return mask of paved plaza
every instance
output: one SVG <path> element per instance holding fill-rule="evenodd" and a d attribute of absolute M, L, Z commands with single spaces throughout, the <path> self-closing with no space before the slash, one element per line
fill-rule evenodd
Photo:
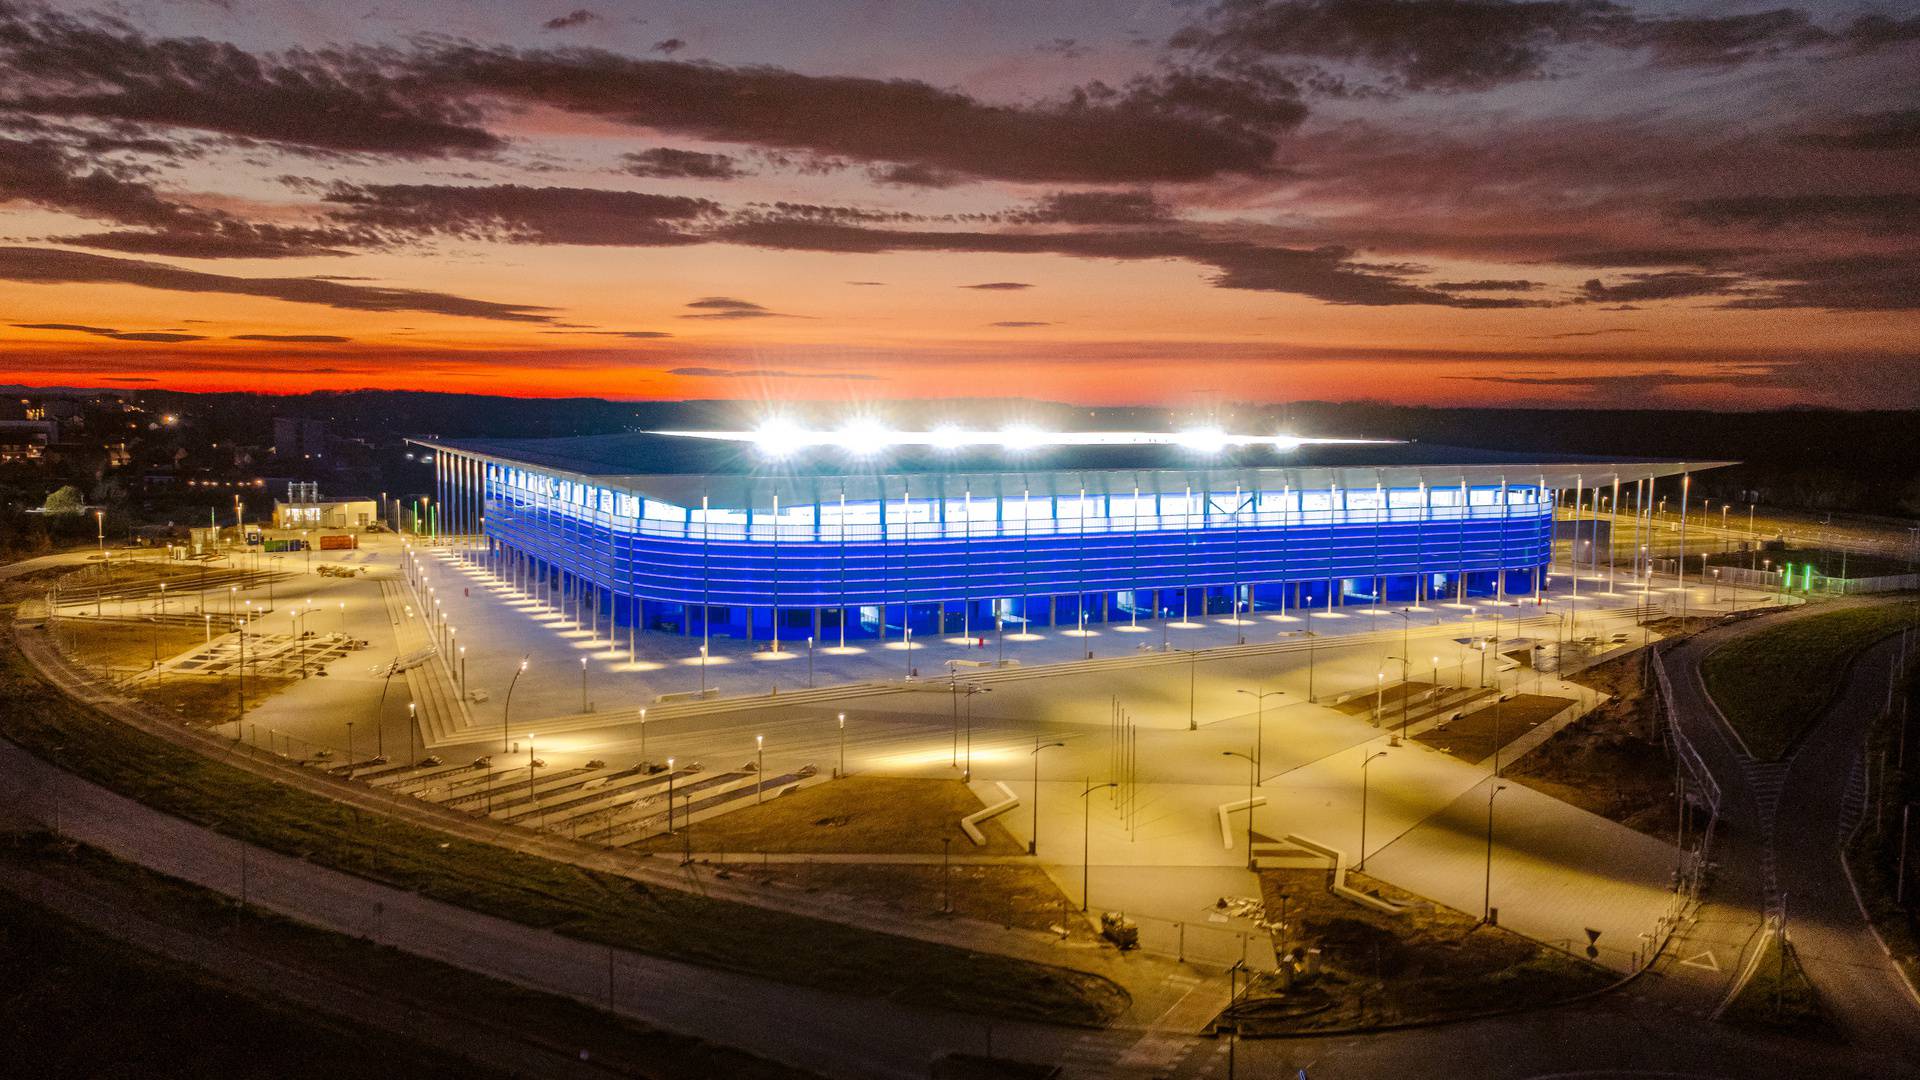
<path fill-rule="evenodd" d="M 1254 927 L 1216 912 L 1217 901 L 1257 894 L 1245 847 L 1246 754 L 1260 758 L 1253 827 L 1261 840 L 1295 834 L 1360 858 L 1362 762 L 1367 764 L 1367 871 L 1399 886 L 1475 915 L 1489 891 L 1503 924 L 1546 942 L 1584 948 L 1587 929 L 1599 930 L 1601 961 L 1623 970 L 1669 901 L 1672 847 L 1513 784 L 1498 796 L 1490 891 L 1483 829 L 1491 762 L 1470 763 L 1396 736 L 1400 713 L 1391 702 L 1405 656 L 1414 683 L 1566 697 L 1563 723 L 1597 702 L 1594 694 L 1508 657 L 1540 646 L 1545 669 L 1565 638 L 1568 664 L 1641 642 L 1651 607 L 1678 608 L 1670 582 L 1647 587 L 1588 573 L 1576 598 L 1565 574 L 1543 600 L 1434 604 L 1410 610 L 1350 608 L 1306 613 L 1248 615 L 1006 636 L 1008 666 L 972 666 L 998 659 L 998 642 L 867 642 L 845 651 L 815 646 L 811 691 L 804 645 L 770 657 L 742 641 L 713 641 L 706 671 L 711 697 L 699 696 L 699 644 L 666 634 L 613 645 L 496 582 L 448 548 L 419 548 L 428 594 L 408 587 L 399 542 L 383 537 L 352 556 L 370 572 L 350 581 L 314 576 L 281 586 L 300 605 L 309 589 L 372 642 L 323 680 L 301 681 L 249 713 L 247 737 L 303 755 L 325 746 L 345 761 L 349 719 L 356 761 L 378 751 L 397 762 L 434 752 L 449 762 L 532 749 L 556 773 L 598 759 L 619 770 L 642 760 L 702 761 L 710 770 L 740 770 L 763 742 L 768 775 L 818 770 L 969 779 L 984 804 L 1019 801 L 1001 820 L 1070 898 L 1095 910 L 1122 909 L 1141 922 L 1148 946 L 1231 963 Z M 1687 602 L 1694 612 L 1758 605 L 1770 597 L 1692 585 Z M 426 660 L 388 679 L 380 668 L 403 656 Z M 1366 702 L 1385 685 L 1388 704 L 1377 719 Z M 1473 647 L 1498 633 L 1498 653 Z"/>

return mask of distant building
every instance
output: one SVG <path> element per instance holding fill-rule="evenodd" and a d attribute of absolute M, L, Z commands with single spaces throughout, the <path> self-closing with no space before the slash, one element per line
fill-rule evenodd
<path fill-rule="evenodd" d="M 330 425 L 324 421 L 293 417 L 276 417 L 273 422 L 274 451 L 282 460 L 306 457 L 320 457 L 330 453 L 333 439 Z"/>
<path fill-rule="evenodd" d="M 296 482 L 288 484 L 288 498 L 274 501 L 273 526 L 278 529 L 332 528 L 363 528 L 378 521 L 378 508 L 374 499 L 361 497 L 344 497 L 322 498 L 315 483 Z"/>
<path fill-rule="evenodd" d="M 59 423 L 50 419 L 0 419 L 0 462 L 40 461 L 45 458 L 50 447 L 59 441 Z"/>

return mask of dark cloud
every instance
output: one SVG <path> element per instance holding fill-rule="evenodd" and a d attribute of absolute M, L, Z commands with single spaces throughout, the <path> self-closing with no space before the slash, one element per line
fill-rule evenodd
<path fill-rule="evenodd" d="M 1794 141 L 1823 149 L 1877 151 L 1913 149 L 1920 146 L 1920 108 L 1851 116 L 1835 122 L 1824 128 L 1806 132 L 1796 137 Z"/>
<path fill-rule="evenodd" d="M 1724 294 L 1732 291 L 1744 283 L 1745 279 L 1734 275 L 1686 271 L 1664 271 L 1662 272 L 1629 274 L 1618 284 L 1608 285 L 1597 279 L 1587 281 L 1581 288 L 1583 298 L 1590 301 L 1642 301 L 1675 299 Z"/>
<path fill-rule="evenodd" d="M 566 14 L 546 20 L 542 24 L 543 29 L 553 31 L 573 28 L 597 21 L 601 18 L 598 14 L 590 10 L 582 8 L 574 10 Z"/>
<path fill-rule="evenodd" d="M 678 316 L 685 319 L 736 320 L 771 318 L 790 318 L 794 316 L 770 310 L 759 304 L 732 297 L 715 296 L 698 299 L 685 304 L 689 308 L 697 309 L 695 313 Z"/>
<path fill-rule="evenodd" d="M 1602 329 L 1579 331 L 1572 331 L 1534 336 L 1533 340 L 1551 340 L 1606 336 L 1624 334 L 1642 333 L 1646 331 L 1635 328 L 1609 328 Z"/>
<path fill-rule="evenodd" d="M 333 216 L 343 223 L 419 235 L 436 235 L 523 243 L 640 246 L 669 246 L 700 242 L 686 227 L 720 210 L 718 204 L 706 199 L 596 189 L 511 185 L 463 186 L 416 184 L 336 185 L 325 200 L 341 207 Z"/>
<path fill-rule="evenodd" d="M 125 332 L 112 329 L 75 324 L 49 323 L 34 324 L 13 324 L 16 328 L 55 331 L 74 332 L 121 341 L 142 342 L 175 343 L 206 340 L 205 336 L 174 332 L 145 331 Z"/>
<path fill-rule="evenodd" d="M 1530 299 L 1460 296 L 1425 287 L 1404 278 L 1416 268 L 1380 268 L 1355 262 L 1351 251 L 1340 247 L 1296 248 L 1209 237 L 1182 231 L 977 232 L 880 229 L 807 221 L 762 220 L 726 225 L 714 233 L 715 239 L 765 248 L 862 253 L 929 251 L 1011 254 L 1048 254 L 1129 261 L 1179 259 L 1212 267 L 1212 284 L 1222 288 L 1291 293 L 1332 303 L 1374 306 L 1420 304 L 1465 308 L 1515 308 L 1548 306 L 1550 302 Z"/>
<path fill-rule="evenodd" d="M 509 322 L 542 323 L 553 321 L 545 308 L 479 300 L 433 291 L 356 285 L 317 278 L 249 278 L 188 270 L 163 264 L 53 249 L 28 247 L 0 247 L 0 280 L 37 284 L 120 284 L 184 292 L 255 296 L 357 311 L 415 311 Z"/>
<path fill-rule="evenodd" d="M 1554 256 L 1548 261 L 1562 265 L 1602 269 L 1617 268 L 1685 266 L 1702 267 L 1721 267 L 1755 254 L 1758 249 L 1731 247 L 1665 247 L 1659 248 L 1636 248 L 1572 252 Z"/>
<path fill-rule="evenodd" d="M 885 282 L 868 280 L 853 280 L 845 283 L 849 285 L 860 286 L 884 286 L 889 284 Z"/>
<path fill-rule="evenodd" d="M 51 10 L 0 4 L 0 108 L 41 116 L 78 117 L 185 128 L 315 150 L 412 156 L 481 153 L 500 148 L 502 141 L 479 125 L 479 108 L 412 84 L 394 73 L 400 54 L 372 49 L 291 50 L 277 54 L 254 54 L 232 44 L 199 38 L 151 39 L 120 20 L 76 16 Z"/>
<path fill-rule="evenodd" d="M 46 137 L 19 139 L 0 137 L 0 202 L 18 201 L 134 229 L 54 237 L 54 242 L 138 254 L 204 258 L 272 258 L 341 255 L 349 248 L 371 246 L 375 238 L 348 230 L 263 224 L 242 220 L 224 212 L 191 206 L 165 196 L 135 170 Z"/>
<path fill-rule="evenodd" d="M 1524 279 L 1485 279 L 1468 281 L 1434 282 L 1429 287 L 1444 292 L 1534 291 L 1542 287 L 1542 283 Z"/>
<path fill-rule="evenodd" d="M 12 324 L 15 328 L 39 330 L 73 332 L 101 336 L 109 336 L 118 332 L 117 330 L 80 324 L 54 323 L 30 323 L 28 324 Z"/>
<path fill-rule="evenodd" d="M 1055 325 L 1051 322 L 1038 321 L 1006 320 L 1008 321 L 998 321 L 988 324 L 993 327 L 1008 328 L 1028 328 Z"/>
<path fill-rule="evenodd" d="M 1037 52 L 1067 60 L 1079 59 L 1089 54 L 1092 50 L 1072 37 L 1057 37 L 1034 47 Z"/>
<path fill-rule="evenodd" d="M 1832 194 L 1777 196 L 1772 195 L 1721 197 L 1684 202 L 1674 209 L 1678 216 L 1714 226 L 1745 226 L 1763 229 L 1845 226 L 1881 233 L 1910 233 L 1920 228 L 1920 193 L 1885 193 L 1881 194 Z"/>
<path fill-rule="evenodd" d="M 1766 276 L 1776 281 L 1769 288 L 1732 300 L 1725 306 L 1746 309 L 1778 309 L 1813 308 L 1840 311 L 1892 311 L 1920 309 L 1920 291 L 1913 284 L 1920 279 L 1920 250 L 1780 260 L 1765 268 Z"/>
<path fill-rule="evenodd" d="M 1626 5 L 1603 0 L 1222 0 L 1173 37 L 1170 44 L 1240 70 L 1275 57 L 1358 65 L 1384 73 L 1393 86 L 1415 91 L 1468 91 L 1552 75 L 1555 62 L 1574 47 L 1595 45 L 1644 52 L 1653 65 L 1666 67 L 1723 67 L 1815 49 L 1873 49 L 1912 36 L 1910 22 L 1868 16 L 1835 34 L 1813 23 L 1805 11 L 1785 9 L 1707 17 L 1643 17 Z"/>
<path fill-rule="evenodd" d="M 352 342 L 352 338 L 338 335 L 316 334 L 278 334 L 252 333 L 232 336 L 232 340 L 283 343 L 338 344 Z"/>
<path fill-rule="evenodd" d="M 684 40 L 674 37 L 655 42 L 650 51 L 658 52 L 669 56 L 685 48 L 688 44 Z"/>
<path fill-rule="evenodd" d="M 638 59 L 594 49 L 518 50 L 461 45 L 437 49 L 410 59 L 408 74 L 433 93 L 455 101 L 486 97 L 545 106 L 663 132 L 968 176 L 1026 181 L 1101 182 L 1202 179 L 1223 173 L 1260 171 L 1274 150 L 1272 137 L 1209 101 L 1168 91 L 1079 95 L 1064 101 L 1018 105 L 987 104 L 964 94 L 912 80 L 806 75 L 775 68 Z"/>
<path fill-rule="evenodd" d="M 682 367 L 667 370 L 667 374 L 691 377 L 718 378 L 760 378 L 877 381 L 882 378 L 874 374 L 830 372 L 805 372 L 767 368 L 742 368 Z"/>
<path fill-rule="evenodd" d="M 1044 197 L 1029 209 L 1009 216 L 1011 220 L 1035 223 L 1058 223 L 1084 225 L 1111 225 L 1152 224 L 1170 220 L 1172 212 L 1149 191 L 1082 191 L 1053 193 Z"/>
<path fill-rule="evenodd" d="M 996 281 L 958 286 L 961 288 L 988 291 L 1015 291 L 1029 289 L 1033 287 L 1030 283 L 1007 281 Z"/>
<path fill-rule="evenodd" d="M 728 180 L 748 175 L 739 168 L 736 159 L 724 154 L 699 152 L 669 148 L 655 148 L 622 155 L 625 171 L 637 176 L 653 178 L 688 178 L 718 180 Z"/>
<path fill-rule="evenodd" d="M 556 335 L 607 336 L 638 340 L 663 339 L 672 337 L 672 333 L 656 331 L 626 331 L 575 329 L 545 330 L 539 333 Z"/>
<path fill-rule="evenodd" d="M 868 178 L 876 184 L 895 186 L 943 189 L 956 186 L 966 179 L 960 172 L 922 163 L 904 164 L 894 163 L 870 166 L 867 170 Z"/>

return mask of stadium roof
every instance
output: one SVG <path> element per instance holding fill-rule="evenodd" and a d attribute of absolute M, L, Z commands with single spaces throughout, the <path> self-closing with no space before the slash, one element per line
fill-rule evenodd
<path fill-rule="evenodd" d="M 421 446 L 617 488 L 678 505 L 769 506 L 775 497 L 788 506 L 823 501 L 945 497 L 1049 495 L 1215 490 L 1237 486 L 1252 490 L 1396 487 L 1544 483 L 1550 487 L 1621 483 L 1730 465 L 1727 461 L 1698 462 L 1531 454 L 1413 442 L 1365 443 L 1310 443 L 1287 449 L 1265 444 L 1202 449 L 1176 443 L 1056 446 L 1034 448 L 895 446 L 863 456 L 834 446 L 812 446 L 774 458 L 747 442 L 647 432 L 546 439 L 408 439 Z"/>

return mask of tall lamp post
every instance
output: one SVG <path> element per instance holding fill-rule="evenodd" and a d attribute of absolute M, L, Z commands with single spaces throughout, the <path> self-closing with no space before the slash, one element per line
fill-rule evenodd
<path fill-rule="evenodd" d="M 1483 914 L 1481 922 L 1487 924 L 1491 922 L 1490 887 L 1491 877 L 1491 865 L 1493 850 L 1493 831 L 1494 821 L 1493 810 L 1495 797 L 1507 787 L 1503 784 L 1494 784 L 1490 790 L 1487 805 L 1485 878 L 1483 893 Z"/>
<path fill-rule="evenodd" d="M 1038 807 L 1038 789 L 1039 755 L 1042 750 L 1049 748 L 1064 747 L 1064 742 L 1057 741 L 1044 744 L 1039 743 L 1040 737 L 1036 736 L 1036 745 L 1030 753 L 1033 767 L 1032 820 L 1032 829 L 1028 846 L 1028 855 L 1037 855 Z"/>
<path fill-rule="evenodd" d="M 991 692 L 992 688 L 970 683 L 965 689 L 966 702 L 965 711 L 965 738 L 964 761 L 962 776 L 963 781 L 970 781 L 971 775 L 971 699 L 976 693 Z"/>
<path fill-rule="evenodd" d="M 838 716 L 839 748 L 839 777 L 843 778 L 847 775 L 846 764 L 846 715 L 842 711 Z"/>
<path fill-rule="evenodd" d="M 1093 786 L 1089 777 L 1081 795 L 1083 802 L 1083 884 L 1081 909 L 1084 914 L 1088 909 L 1088 897 L 1090 877 L 1090 802 L 1087 798 L 1093 791 L 1118 787 L 1116 782 L 1109 782 Z"/>
<path fill-rule="evenodd" d="M 1237 693 L 1255 697 L 1257 702 L 1257 712 L 1255 753 L 1256 757 L 1264 758 L 1264 701 L 1269 697 L 1284 696 L 1284 690 L 1260 690 L 1238 689 Z"/>
<path fill-rule="evenodd" d="M 756 790 L 756 806 L 762 802 L 764 791 L 764 735 L 756 735 L 756 763 L 755 768 Z"/>
<path fill-rule="evenodd" d="M 1243 758 L 1249 762 L 1249 772 L 1247 806 L 1247 865 L 1250 870 L 1254 868 L 1253 843 L 1253 835 L 1254 793 L 1258 763 L 1253 755 L 1237 751 L 1222 751 L 1223 756 Z"/>
<path fill-rule="evenodd" d="M 510 682 L 503 704 L 502 745 L 502 752 L 506 753 L 509 749 L 509 728 L 511 698 L 518 679 L 527 669 L 528 663 L 528 658 L 524 656 Z"/>
<path fill-rule="evenodd" d="M 1383 750 L 1367 756 L 1361 766 L 1363 775 L 1362 802 L 1360 822 L 1360 857 L 1354 869 L 1364 871 L 1367 854 L 1366 836 L 1367 832 L 1367 811 L 1370 765 L 1373 760 L 1387 756 L 1387 751 Z"/>

